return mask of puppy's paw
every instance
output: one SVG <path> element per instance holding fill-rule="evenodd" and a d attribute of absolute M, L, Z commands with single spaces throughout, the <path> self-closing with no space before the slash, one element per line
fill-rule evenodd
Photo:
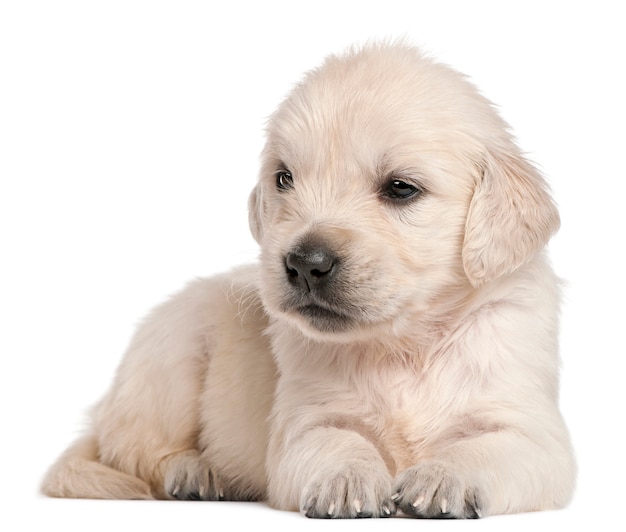
<path fill-rule="evenodd" d="M 348 518 L 389 517 L 396 513 L 396 507 L 389 495 L 391 491 L 391 479 L 386 470 L 363 463 L 354 463 L 337 469 L 333 472 L 318 476 L 304 490 L 302 509 L 307 517 L 316 518 Z"/>
<path fill-rule="evenodd" d="M 198 451 L 190 450 L 175 454 L 168 458 L 165 480 L 165 490 L 168 496 L 181 500 L 219 500 L 224 498 L 223 488 L 218 477 L 211 471 Z"/>
<path fill-rule="evenodd" d="M 439 462 L 427 462 L 408 469 L 399 475 L 395 482 L 393 499 L 398 506 L 405 514 L 423 518 L 447 519 L 468 518 L 476 519 L 481 517 L 481 507 L 476 488 L 466 483 L 464 479 Z"/>

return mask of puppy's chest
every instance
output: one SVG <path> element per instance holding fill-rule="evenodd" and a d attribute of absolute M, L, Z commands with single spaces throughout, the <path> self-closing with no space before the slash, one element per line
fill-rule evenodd
<path fill-rule="evenodd" d="M 363 417 L 372 428 L 378 439 L 377 444 L 383 453 L 391 457 L 396 469 L 401 470 L 429 457 L 435 450 L 437 443 L 453 421 L 456 412 L 463 408 L 461 401 L 454 395 L 449 383 L 443 383 L 433 374 L 406 370 L 382 373 L 371 380 L 369 386 L 358 390 L 357 395 L 364 409 Z"/>

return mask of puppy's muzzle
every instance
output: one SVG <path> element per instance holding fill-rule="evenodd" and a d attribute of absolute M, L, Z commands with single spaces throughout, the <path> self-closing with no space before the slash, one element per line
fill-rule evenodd
<path fill-rule="evenodd" d="M 306 235 L 284 255 L 285 281 L 288 288 L 285 292 L 282 304 L 282 310 L 293 315 L 296 314 L 305 319 L 316 330 L 328 333 L 344 331 L 351 327 L 359 314 L 359 310 L 347 295 L 351 293 L 348 270 L 344 261 L 345 257 L 333 250 L 340 248 L 337 244 L 331 245 L 330 238 L 317 235 Z"/>
<path fill-rule="evenodd" d="M 339 261 L 337 256 L 325 246 L 319 245 L 302 245 L 295 248 L 286 255 L 285 262 L 288 279 L 292 285 L 305 292 L 311 292 L 324 290 L 331 281 L 337 274 L 339 267 Z"/>

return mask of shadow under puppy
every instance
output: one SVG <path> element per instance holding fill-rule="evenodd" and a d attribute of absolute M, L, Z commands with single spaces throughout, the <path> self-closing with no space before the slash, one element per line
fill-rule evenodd
<path fill-rule="evenodd" d="M 276 508 L 302 511 L 311 517 L 386 517 L 400 511 L 419 517 L 474 518 L 491 514 L 558 508 L 568 504 L 574 485 L 575 467 L 568 435 L 558 408 L 558 282 L 542 250 L 560 222 L 543 178 L 521 153 L 491 104 L 461 75 L 403 44 L 372 44 L 330 57 L 298 84 L 269 120 L 260 179 L 250 198 L 250 226 L 261 248 L 260 263 L 194 283 L 154 310 L 137 330 L 106 397 L 94 408 L 90 430 L 62 455 L 43 480 L 43 492 L 56 497 L 266 500 Z"/>

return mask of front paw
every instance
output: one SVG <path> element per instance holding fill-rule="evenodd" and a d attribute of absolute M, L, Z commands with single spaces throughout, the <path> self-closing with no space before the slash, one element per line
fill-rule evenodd
<path fill-rule="evenodd" d="M 348 518 L 389 517 L 396 513 L 396 506 L 389 496 L 391 488 L 391 479 L 386 470 L 362 463 L 354 463 L 337 469 L 318 476 L 305 488 L 301 507 L 307 517 L 316 518 Z"/>
<path fill-rule="evenodd" d="M 398 506 L 405 514 L 423 518 L 449 519 L 462 518 L 480 518 L 482 514 L 477 489 L 473 486 L 468 484 L 462 477 L 438 462 L 427 462 L 406 470 L 397 477 L 392 498 Z"/>

